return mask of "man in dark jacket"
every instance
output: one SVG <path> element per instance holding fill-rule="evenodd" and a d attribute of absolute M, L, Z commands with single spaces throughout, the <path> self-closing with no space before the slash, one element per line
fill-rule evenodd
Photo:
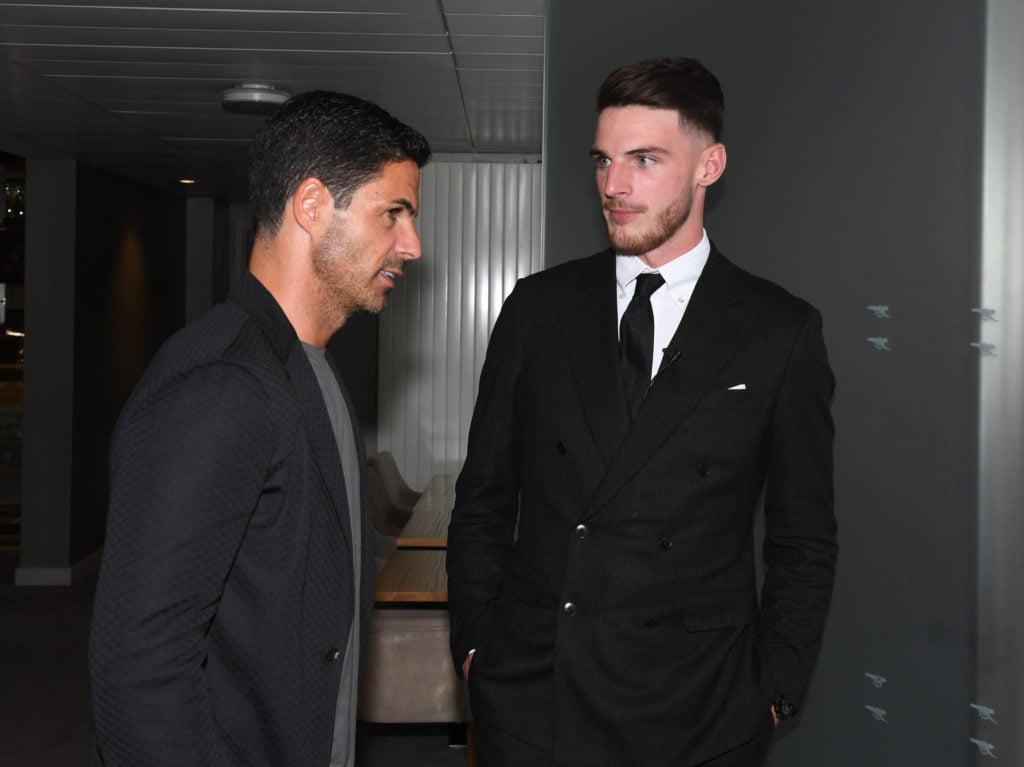
<path fill-rule="evenodd" d="M 809 304 L 731 264 L 711 243 L 702 225 L 706 191 L 726 169 L 726 151 L 720 140 L 724 100 L 716 77 L 691 59 L 659 59 L 619 68 L 608 77 L 598 94 L 598 120 L 591 154 L 612 249 L 522 279 L 507 300 L 491 336 L 449 533 L 448 565 L 453 657 L 468 681 L 481 756 L 486 767 L 629 767 L 746 766 L 760 764 L 776 720 L 795 713 L 807 689 L 831 596 L 836 552 L 832 491 L 832 377 L 823 343 L 820 314 Z M 752 534 L 754 512 L 763 493 L 767 530 L 764 553 L 767 575 L 758 600 Z"/>
<path fill-rule="evenodd" d="M 165 343 L 146 372 L 119 418 L 112 444 L 110 509 L 90 642 L 90 671 L 95 721 L 94 764 L 154 767 L 158 765 L 353 765 L 358 673 L 372 602 L 374 564 L 363 443 L 350 401 L 324 346 L 355 311 L 380 312 L 408 260 L 420 257 L 420 241 L 412 223 L 418 208 L 419 171 L 431 153 L 424 138 L 374 105 L 346 95 L 319 91 L 294 97 L 268 120 L 255 138 L 250 161 L 251 205 L 257 228 L 248 274 L 225 301 Z"/>

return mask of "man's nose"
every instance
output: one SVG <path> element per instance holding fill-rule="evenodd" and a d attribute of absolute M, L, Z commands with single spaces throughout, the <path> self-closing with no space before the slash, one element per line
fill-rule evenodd
<path fill-rule="evenodd" d="M 602 187 L 602 193 L 607 198 L 613 198 L 622 196 L 628 194 L 631 190 L 631 182 L 627 169 L 616 163 L 611 163 L 603 170 Z"/>
<path fill-rule="evenodd" d="M 421 258 L 422 254 L 422 244 L 418 233 L 412 223 L 410 222 L 404 232 L 398 244 L 398 251 L 401 256 L 408 260 L 413 260 Z"/>

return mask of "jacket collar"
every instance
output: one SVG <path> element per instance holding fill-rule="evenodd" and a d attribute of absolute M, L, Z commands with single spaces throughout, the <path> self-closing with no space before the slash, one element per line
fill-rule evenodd
<path fill-rule="evenodd" d="M 294 328 L 274 297 L 254 275 L 247 271 L 231 290 L 227 300 L 241 306 L 246 313 L 253 317 L 262 329 L 276 357 L 283 366 L 286 362 L 299 341 Z"/>

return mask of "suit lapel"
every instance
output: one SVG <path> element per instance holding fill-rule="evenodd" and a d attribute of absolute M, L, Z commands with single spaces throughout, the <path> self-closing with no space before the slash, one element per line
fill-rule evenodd
<path fill-rule="evenodd" d="M 656 377 L 636 419 L 620 444 L 602 481 L 588 505 L 586 516 L 594 515 L 640 471 L 644 464 L 679 427 L 718 375 L 760 310 L 760 303 L 744 292 L 740 272 L 713 249 L 712 253 L 695 288 L 690 304 L 666 351 L 667 358 L 674 360 L 663 367 Z"/>
<path fill-rule="evenodd" d="M 247 272 L 233 289 L 228 300 L 239 305 L 258 322 L 279 363 L 283 366 L 299 400 L 302 416 L 317 466 L 335 509 L 345 538 L 351 546 L 351 530 L 348 518 L 344 478 L 337 446 L 324 401 L 316 376 L 292 325 L 274 298 L 253 274 Z M 360 452 L 361 466 L 365 465 L 365 456 Z M 348 401 L 343 386 L 342 391 Z M 350 402 L 349 411 L 353 413 Z"/>
<path fill-rule="evenodd" d="M 557 297 L 570 368 L 595 442 L 606 464 L 614 457 L 630 425 L 630 418 L 619 358 L 615 293 L 615 255 L 609 250 L 592 258 L 589 269 L 577 284 L 564 287 L 564 292 Z"/>

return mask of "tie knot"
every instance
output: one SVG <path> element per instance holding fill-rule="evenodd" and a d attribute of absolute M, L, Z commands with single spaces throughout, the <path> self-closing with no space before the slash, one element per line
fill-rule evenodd
<path fill-rule="evenodd" d="M 657 272 L 643 273 L 637 276 L 634 297 L 644 301 L 648 301 L 650 297 L 664 282 L 663 276 Z"/>

